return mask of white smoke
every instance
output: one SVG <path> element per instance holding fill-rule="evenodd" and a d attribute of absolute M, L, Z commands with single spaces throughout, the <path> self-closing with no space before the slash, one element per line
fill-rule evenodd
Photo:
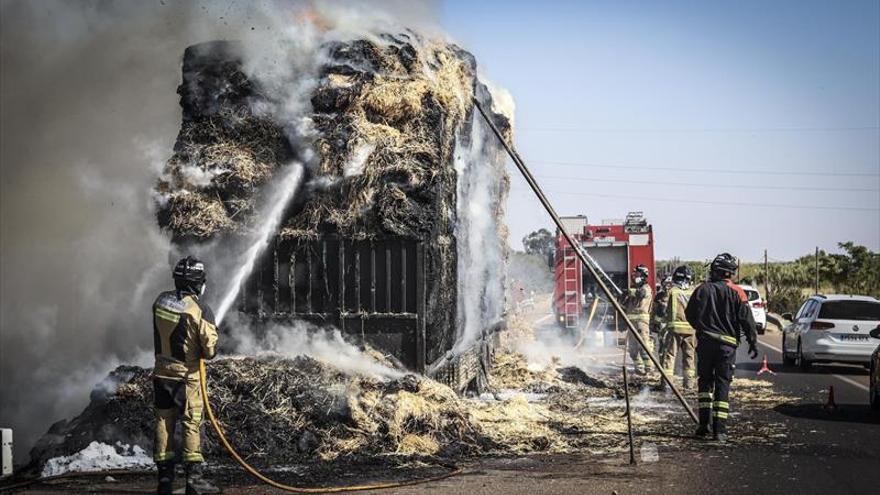
<path fill-rule="evenodd" d="M 501 227 L 498 215 L 504 189 L 503 162 L 489 138 L 494 139 L 479 113 L 475 109 L 471 118 L 471 133 L 464 143 L 460 137 L 456 144 L 455 155 L 455 166 L 458 174 L 457 193 L 457 207 L 455 233 L 458 244 L 458 322 L 457 337 L 453 352 L 458 352 L 466 348 L 480 336 L 482 331 L 500 319 L 504 309 L 504 252 L 506 240 L 500 238 Z"/>
<path fill-rule="evenodd" d="M 486 87 L 492 99 L 492 110 L 508 119 L 512 128 L 515 128 L 515 102 L 513 96 L 507 89 L 497 85 L 482 74 L 480 74 L 479 79 Z"/>
<path fill-rule="evenodd" d="M 253 356 L 276 355 L 291 358 L 298 356 L 309 356 L 329 364 L 349 374 L 358 374 L 383 379 L 391 379 L 403 376 L 402 372 L 385 365 L 363 353 L 359 348 L 346 341 L 339 330 L 331 327 L 321 327 L 305 321 L 295 321 L 288 324 L 272 323 L 258 331 L 251 328 L 245 318 L 236 315 L 230 319 L 232 346 L 236 354 Z"/>
<path fill-rule="evenodd" d="M 348 177 L 361 174 L 371 153 L 376 149 L 376 145 L 368 143 L 359 143 L 354 149 L 351 155 L 351 159 L 344 165 L 343 176 Z"/>

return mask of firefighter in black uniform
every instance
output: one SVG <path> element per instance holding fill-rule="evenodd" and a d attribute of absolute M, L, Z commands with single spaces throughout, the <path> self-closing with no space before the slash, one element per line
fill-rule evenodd
<path fill-rule="evenodd" d="M 731 281 L 738 268 L 738 260 L 727 252 L 715 257 L 710 266 L 710 280 L 698 286 L 691 297 L 685 311 L 686 319 L 696 331 L 699 414 L 699 427 L 695 435 L 702 438 L 708 437 L 710 418 L 712 418 L 712 431 L 715 441 L 724 442 L 727 438 L 726 424 L 730 409 L 728 399 L 731 380 L 733 376 L 737 348 L 743 333 L 748 343 L 750 357 L 754 359 L 758 353 L 756 347 L 756 328 L 747 297 L 743 290 Z"/>

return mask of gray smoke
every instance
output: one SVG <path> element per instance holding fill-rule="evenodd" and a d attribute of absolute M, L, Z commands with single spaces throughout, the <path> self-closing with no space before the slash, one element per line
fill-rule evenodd
<path fill-rule="evenodd" d="M 173 145 L 180 118 L 176 88 L 180 81 L 180 58 L 187 45 L 214 39 L 240 39 L 265 48 L 263 58 L 296 22 L 297 8 L 308 6 L 333 17 L 336 27 L 359 27 L 367 7 L 344 7 L 342 2 L 191 2 L 171 1 L 43 1 L 5 1 L 0 4 L 0 142 L 0 253 L 0 425 L 15 428 L 18 461 L 50 423 L 79 411 L 88 400 L 90 389 L 117 363 L 151 364 L 152 341 L 149 306 L 156 292 L 169 286 L 169 240 L 156 227 L 150 191 Z M 434 4 L 388 1 L 369 6 L 370 18 L 391 19 L 391 15 L 409 24 L 430 17 Z"/>

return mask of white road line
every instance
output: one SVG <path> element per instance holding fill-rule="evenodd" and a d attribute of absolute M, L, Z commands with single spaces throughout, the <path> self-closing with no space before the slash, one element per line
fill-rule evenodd
<path fill-rule="evenodd" d="M 869 391 L 869 386 L 858 382 L 850 378 L 839 375 L 831 375 L 843 381 L 852 385 L 865 391 Z"/>
<path fill-rule="evenodd" d="M 548 314 L 544 316 L 535 321 L 535 323 L 541 323 L 553 317 L 553 314 Z"/>
<path fill-rule="evenodd" d="M 762 341 L 759 338 L 758 342 L 759 344 L 767 347 L 773 350 L 778 353 L 782 354 L 782 350 L 781 349 Z"/>
<path fill-rule="evenodd" d="M 848 377 L 843 376 L 835 374 L 830 375 L 851 385 L 856 387 L 865 391 L 869 391 L 869 386 L 854 380 Z M 781 349 L 767 343 L 759 340 L 758 343 L 771 349 L 778 353 L 783 354 Z"/>

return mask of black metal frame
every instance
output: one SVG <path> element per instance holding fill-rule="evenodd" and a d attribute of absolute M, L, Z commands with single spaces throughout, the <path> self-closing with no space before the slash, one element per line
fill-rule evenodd
<path fill-rule="evenodd" d="M 266 252 L 256 271 L 240 292 L 239 309 L 246 313 L 275 321 L 306 320 L 320 324 L 331 325 L 392 356 L 413 371 L 424 372 L 426 367 L 425 270 L 425 245 L 420 241 L 403 238 L 352 240 L 333 235 L 327 235 L 314 239 L 275 239 L 273 249 Z"/>

